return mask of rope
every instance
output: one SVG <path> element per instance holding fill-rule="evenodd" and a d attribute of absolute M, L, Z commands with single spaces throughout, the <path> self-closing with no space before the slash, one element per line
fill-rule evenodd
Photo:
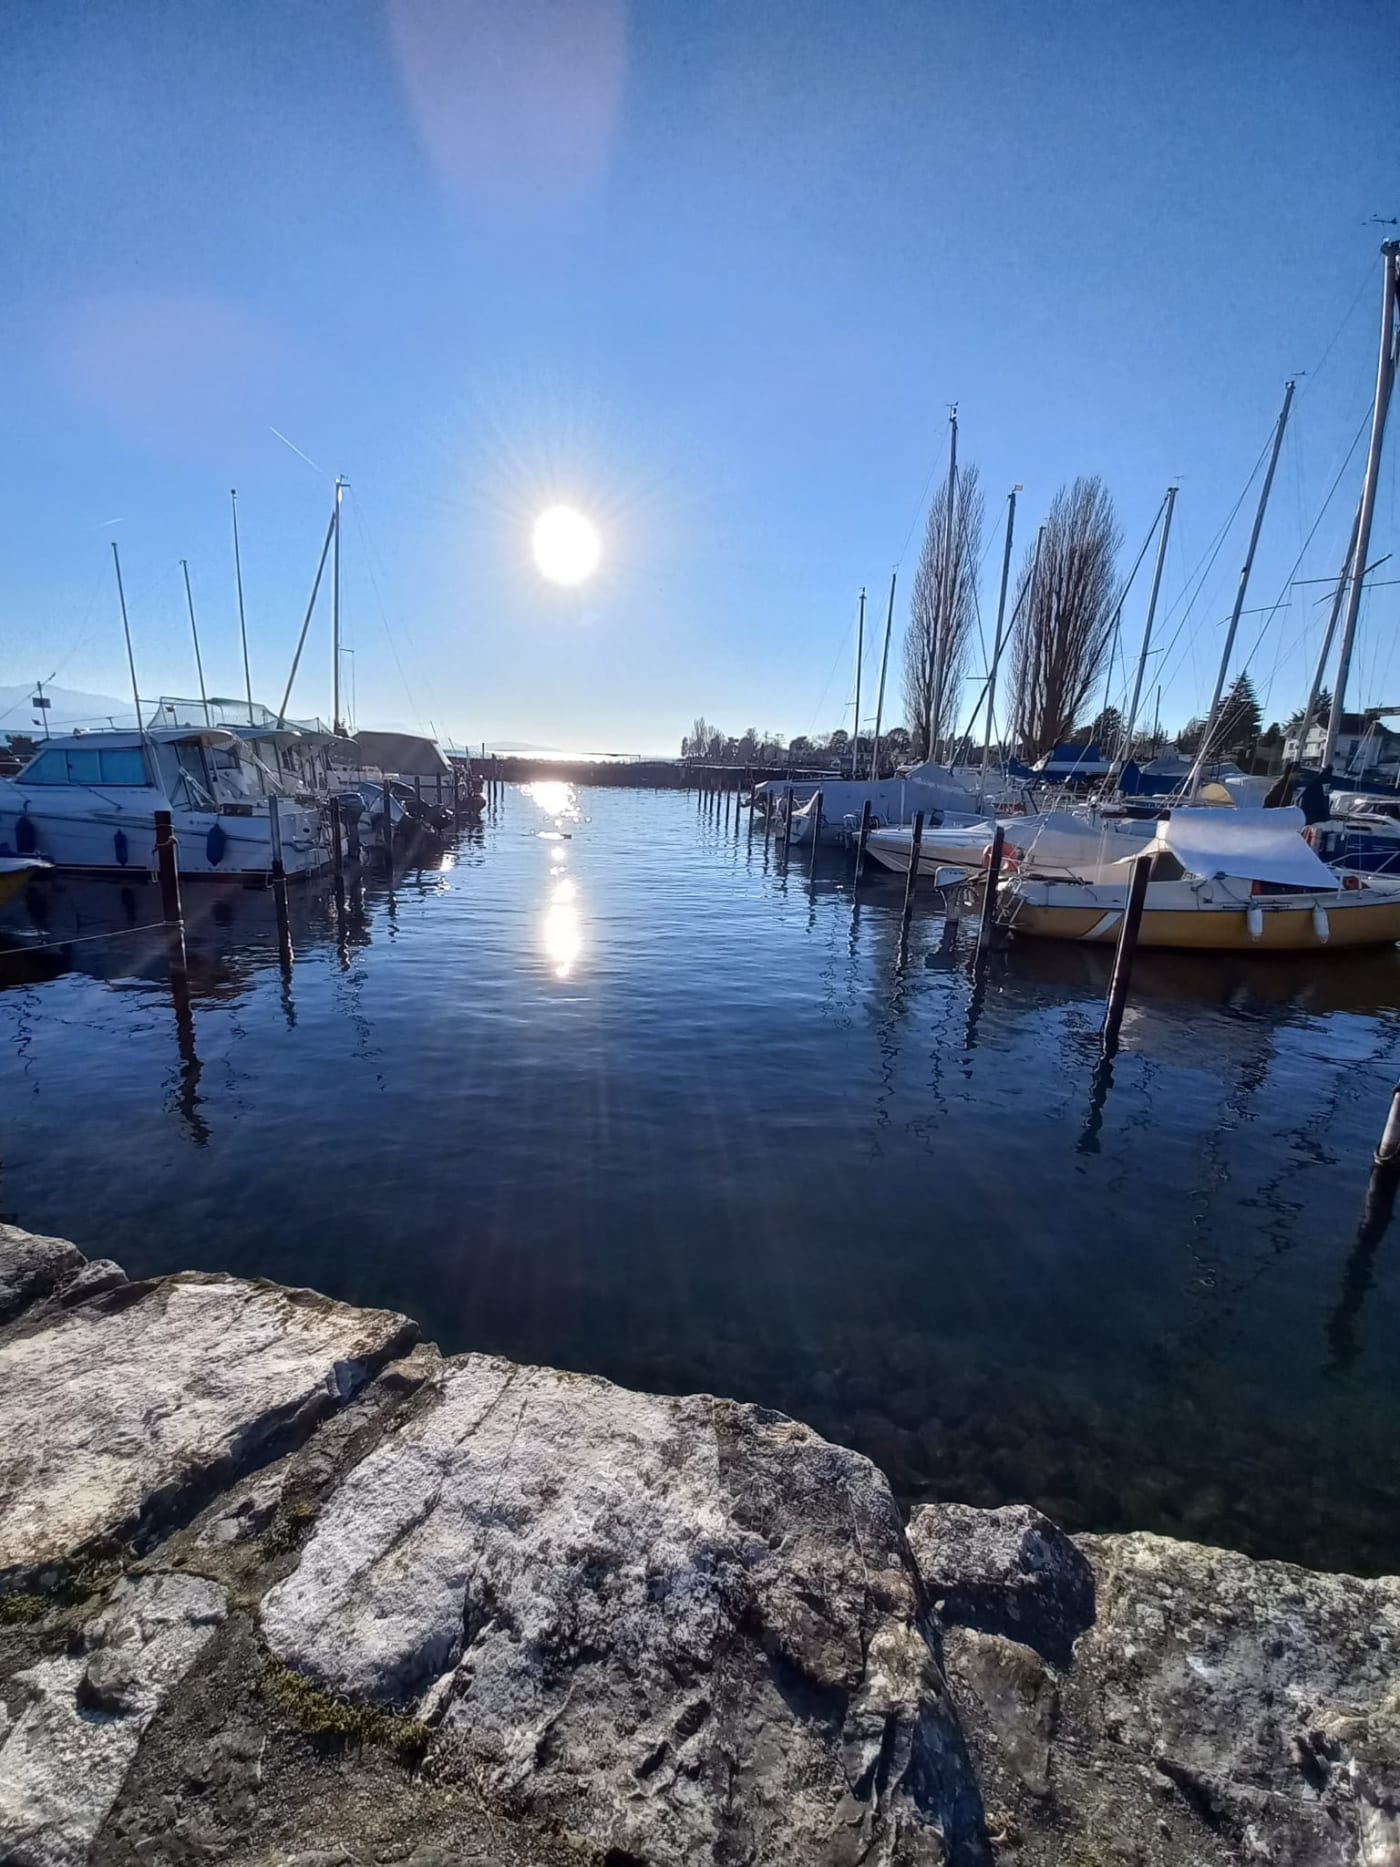
<path fill-rule="evenodd" d="M 49 950 L 58 950 L 78 944 L 84 944 L 102 940 L 124 938 L 134 934 L 166 929 L 172 924 L 160 921 L 104 933 L 43 942 L 24 942 L 11 946 L 0 947 L 0 959 L 11 956 Z"/>

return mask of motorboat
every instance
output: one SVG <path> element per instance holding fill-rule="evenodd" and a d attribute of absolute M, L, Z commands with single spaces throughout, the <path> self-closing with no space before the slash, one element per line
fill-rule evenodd
<path fill-rule="evenodd" d="M 0 855 L 0 909 L 17 897 L 37 874 L 49 868 L 50 864 L 34 856 L 21 857 Z"/>
<path fill-rule="evenodd" d="M 1219 810 L 1178 810 L 1159 824 L 1152 840 L 1138 853 L 1152 861 L 1139 935 L 1140 946 L 1215 950 L 1292 952 L 1388 945 L 1400 940 L 1400 893 L 1370 887 L 1360 876 L 1337 877 L 1303 839 L 1304 815 L 1295 808 Z M 998 895 L 998 919 L 1020 936 L 1106 944 L 1116 942 L 1127 901 L 1133 857 L 1086 864 L 1074 874 L 1040 868 L 1033 857 L 1004 881 Z"/>
<path fill-rule="evenodd" d="M 14 777 L 0 781 L 0 856 L 39 857 L 60 869 L 118 873 L 155 870 L 155 813 L 170 813 L 181 876 L 268 876 L 273 863 L 273 826 L 267 798 L 228 799 L 211 761 L 239 745 L 236 734 L 222 727 L 178 727 L 79 733 L 48 739 Z M 331 859 L 318 809 L 279 797 L 278 820 L 283 868 L 289 877 L 313 873 Z"/>

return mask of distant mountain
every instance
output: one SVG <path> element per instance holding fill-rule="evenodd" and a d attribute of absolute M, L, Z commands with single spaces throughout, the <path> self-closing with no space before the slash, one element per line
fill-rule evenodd
<path fill-rule="evenodd" d="M 49 731 L 67 730 L 78 725 L 104 729 L 110 722 L 119 727 L 135 725 L 135 715 L 130 701 L 124 702 L 113 697 L 46 685 L 45 695 L 52 703 L 47 712 Z M 36 691 L 33 685 L 0 685 L 0 733 L 42 734 L 42 716 L 31 704 Z"/>

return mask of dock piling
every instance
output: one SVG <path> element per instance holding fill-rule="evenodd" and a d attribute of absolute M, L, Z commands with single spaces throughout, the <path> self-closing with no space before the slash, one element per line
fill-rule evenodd
<path fill-rule="evenodd" d="M 1116 1049 L 1120 1025 L 1130 983 L 1151 867 L 1152 857 L 1140 854 L 1134 860 L 1107 999 L 1102 1041 L 1106 1051 Z"/>
<path fill-rule="evenodd" d="M 271 876 L 274 881 L 285 880 L 285 871 L 280 816 L 280 801 L 276 793 L 268 796 L 268 808 L 271 850 Z"/>
<path fill-rule="evenodd" d="M 1374 1168 L 1393 1174 L 1400 1173 L 1400 1082 L 1394 1090 L 1381 1139 L 1374 1156 Z"/>
<path fill-rule="evenodd" d="M 979 958 L 989 950 L 995 927 L 997 897 L 1005 843 L 1005 831 L 1003 825 L 997 824 L 987 856 L 985 881 L 976 952 Z"/>
<path fill-rule="evenodd" d="M 863 801 L 860 826 L 858 836 L 852 891 L 853 898 L 858 890 L 861 882 L 866 850 L 866 844 L 871 825 L 871 809 L 869 797 Z"/>
<path fill-rule="evenodd" d="M 182 907 L 176 844 L 173 834 L 172 814 L 168 811 L 159 810 L 154 813 L 155 849 L 163 919 L 167 928 L 172 965 L 183 969 L 185 962 Z"/>
<path fill-rule="evenodd" d="M 793 787 L 790 783 L 786 788 L 784 827 L 782 850 L 785 867 L 789 858 L 792 827 L 794 792 Z"/>
<path fill-rule="evenodd" d="M 812 818 L 810 870 L 814 873 L 823 818 L 823 792 L 819 788 L 814 795 L 812 810 Z"/>
<path fill-rule="evenodd" d="M 910 858 L 902 915 L 902 929 L 907 930 L 912 913 L 921 855 L 921 847 L 924 824 L 924 812 L 918 811 L 913 818 Z"/>
<path fill-rule="evenodd" d="M 331 838 L 333 871 L 337 879 L 343 878 L 344 869 L 344 852 L 342 834 L 342 825 L 339 795 L 332 794 L 329 799 L 329 825 Z"/>

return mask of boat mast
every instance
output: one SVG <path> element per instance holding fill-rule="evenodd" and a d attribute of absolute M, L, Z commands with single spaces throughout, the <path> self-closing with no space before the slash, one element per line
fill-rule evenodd
<path fill-rule="evenodd" d="M 212 725 L 202 666 L 202 661 L 187 561 L 183 559 L 180 562 L 183 574 L 187 597 L 187 604 L 193 640 L 201 702 L 207 727 Z"/>
<path fill-rule="evenodd" d="M 144 739 L 146 734 L 139 696 L 127 610 L 120 567 L 119 553 L 117 541 L 113 540 L 111 544 L 129 668 L 138 729 Z"/>
<path fill-rule="evenodd" d="M 284 724 L 292 690 L 327 559 L 336 525 L 336 515 L 334 511 L 327 531 L 314 582 L 298 641 L 277 721 L 279 730 Z"/>
<path fill-rule="evenodd" d="M 1023 627 L 1031 627 L 1038 586 L 1038 581 L 1046 522 L 1042 522 L 1038 529 L 1030 577 L 1025 593 L 1025 622 Z"/>
<path fill-rule="evenodd" d="M 1306 744 L 1321 689 L 1327 662 L 1330 656 L 1345 595 L 1360 523 L 1360 510 L 1358 506 L 1333 596 L 1327 624 L 1299 727 L 1298 738 L 1299 754 L 1285 769 L 1286 774 L 1305 761 Z"/>
<path fill-rule="evenodd" d="M 1125 764 L 1132 756 L 1133 736 L 1160 588 L 1163 575 L 1169 535 L 1178 488 L 1170 485 L 1166 491 L 1161 518 L 1162 527 L 1144 630 L 1132 694 L 1124 727 L 1124 746 L 1123 757 Z"/>
<path fill-rule="evenodd" d="M 984 784 L 987 771 L 998 666 L 1003 646 L 1003 624 L 1009 576 L 1009 567 L 1012 549 L 1017 492 L 1022 489 L 1017 485 L 1009 492 L 1006 529 L 993 650 L 986 691 L 987 716 L 985 726 L 980 779 Z"/>
<path fill-rule="evenodd" d="M 1284 400 L 1275 428 L 1270 456 L 1248 544 L 1204 732 L 1185 787 L 1188 799 L 1194 797 L 1199 789 L 1201 768 L 1209 756 L 1223 691 L 1258 542 L 1295 390 L 1295 383 L 1290 380 L 1286 385 Z"/>
<path fill-rule="evenodd" d="M 886 674 L 891 636 L 897 574 L 897 568 L 892 571 L 882 655 L 875 724 L 870 767 L 870 778 L 873 783 L 877 779 Z"/>
<path fill-rule="evenodd" d="M 230 497 L 231 501 L 236 581 L 243 663 L 245 674 L 245 687 L 249 725 L 254 724 L 254 709 L 252 696 L 241 568 L 236 498 L 236 489 L 231 489 Z"/>
<path fill-rule="evenodd" d="M 951 595 L 952 581 L 951 577 L 957 478 L 957 403 L 951 405 L 949 417 L 950 432 L 944 543 L 934 623 L 934 633 L 930 648 L 929 693 L 925 724 L 925 758 L 936 760 L 936 746 L 942 723 L 942 712 L 940 686 L 944 674 L 946 614 Z"/>
<path fill-rule="evenodd" d="M 1323 751 L 1322 770 L 1330 769 L 1340 728 L 1368 554 L 1386 420 L 1395 371 L 1395 325 L 1397 266 L 1400 262 L 1400 242 L 1390 241 L 1383 244 L 1383 305 L 1376 388 L 1366 468 L 1353 552 L 1337 678 Z"/>
<path fill-rule="evenodd" d="M 344 479 L 338 475 L 335 484 L 335 499 L 332 520 L 333 553 L 332 576 L 333 691 L 332 730 L 337 736 L 343 733 L 340 700 L 340 514 Z"/>
<path fill-rule="evenodd" d="M 853 780 L 857 777 L 859 761 L 859 732 L 863 646 L 863 629 L 866 599 L 866 592 L 863 586 L 859 594 L 857 651 L 855 675 L 855 694 L 852 745 L 851 775 Z"/>

